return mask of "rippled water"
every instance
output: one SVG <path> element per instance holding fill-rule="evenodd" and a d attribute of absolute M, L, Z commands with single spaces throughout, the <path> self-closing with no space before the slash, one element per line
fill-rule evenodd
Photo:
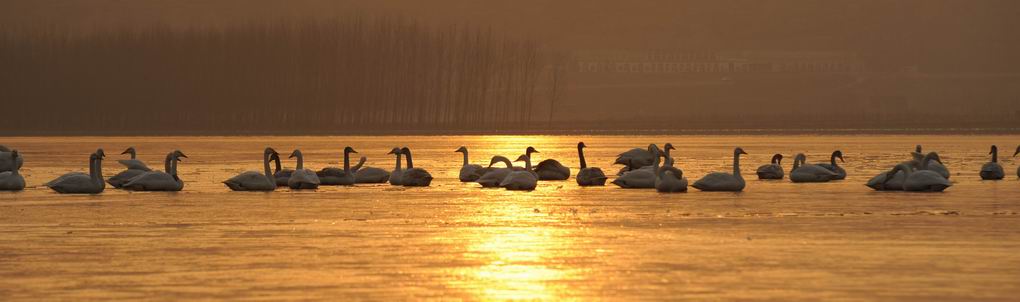
<path fill-rule="evenodd" d="M 19 149 L 27 160 L 23 172 L 31 188 L 20 193 L 0 193 L 0 296 L 1 300 L 70 299 L 331 299 L 508 299 L 589 300 L 593 299 L 946 300 L 1012 300 L 1020 290 L 1020 186 L 1012 153 L 1020 136 L 429 136 L 420 137 L 376 136 L 372 137 L 147 137 L 3 138 L 0 143 Z M 529 144 L 541 151 L 535 159 L 555 158 L 576 170 L 576 141 L 585 140 L 588 163 L 614 172 L 613 155 L 630 148 L 673 142 L 678 164 L 692 181 L 710 171 L 729 171 L 733 146 L 741 146 L 750 154 L 742 160 L 748 186 L 744 193 L 657 194 L 654 190 L 625 190 L 614 187 L 580 188 L 571 181 L 541 182 L 536 191 L 515 193 L 456 181 L 461 155 L 452 151 L 462 144 L 470 148 L 473 162 L 484 163 L 493 154 L 517 157 Z M 391 170 L 394 160 L 384 154 L 396 145 L 409 145 L 414 152 L 416 165 L 430 170 L 436 178 L 431 188 L 408 188 L 373 185 L 322 188 L 313 192 L 234 193 L 219 182 L 241 171 L 261 169 L 261 149 L 269 144 L 282 152 L 301 147 L 311 169 L 337 164 L 344 146 L 350 145 L 369 158 L 369 165 Z M 64 172 L 87 169 L 88 154 L 102 146 L 112 160 L 127 146 L 136 146 L 141 158 L 157 168 L 166 153 L 177 147 L 190 156 L 179 166 L 186 190 L 179 193 L 131 193 L 110 189 L 101 195 L 61 196 L 39 186 Z M 873 175 L 906 158 L 916 143 L 939 153 L 952 172 L 955 185 L 942 194 L 873 192 L 862 184 Z M 833 149 L 844 151 L 849 178 L 844 181 L 816 184 L 753 180 L 753 170 L 777 153 L 807 152 L 809 162 L 825 162 Z M 1000 144 L 1006 181 L 979 181 L 977 170 L 986 162 L 989 144 Z M 104 162 L 106 177 L 121 170 L 114 160 Z"/>

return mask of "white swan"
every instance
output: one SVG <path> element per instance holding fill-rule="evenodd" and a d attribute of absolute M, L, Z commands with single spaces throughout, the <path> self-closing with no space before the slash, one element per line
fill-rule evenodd
<path fill-rule="evenodd" d="M 127 169 L 115 175 L 107 180 L 107 184 L 108 183 L 115 188 L 121 188 L 127 183 L 133 179 L 141 175 L 153 171 L 148 171 L 132 169 Z M 169 174 L 171 170 L 171 161 L 175 159 L 173 159 L 172 152 L 166 156 L 164 163 L 164 171 Z"/>
<path fill-rule="evenodd" d="M 433 178 L 429 172 L 421 168 L 414 168 L 412 154 L 408 147 L 403 147 L 400 152 L 406 157 L 407 163 L 407 168 L 403 173 L 401 182 L 403 186 L 421 187 L 426 187 L 430 185 Z"/>
<path fill-rule="evenodd" d="M 580 165 L 580 169 L 575 178 L 576 181 L 579 186 L 604 186 L 607 178 L 603 171 L 597 167 L 587 167 L 586 161 L 583 150 L 586 146 L 583 142 L 579 142 L 577 147 Z"/>
<path fill-rule="evenodd" d="M 650 144 L 647 149 L 635 148 L 619 154 L 614 164 L 626 165 L 618 173 L 617 175 L 621 175 L 626 172 L 650 165 L 661 156 L 661 151 L 655 154 L 654 150 L 661 150 L 654 144 Z"/>
<path fill-rule="evenodd" d="M 779 180 L 784 179 L 785 173 L 781 165 L 782 158 L 784 157 L 780 154 L 776 154 L 771 158 L 770 164 L 762 165 L 756 171 L 757 176 L 758 174 L 759 179 L 768 180 Z"/>
<path fill-rule="evenodd" d="M 282 169 L 281 159 L 278 153 L 274 153 L 271 158 L 275 163 L 275 168 L 273 174 L 277 187 L 288 187 L 288 182 L 294 171 L 295 170 L 289 169 Z"/>
<path fill-rule="evenodd" d="M 263 157 L 264 161 L 264 173 L 253 171 L 244 172 L 223 182 L 229 188 L 234 191 L 274 191 L 277 187 L 276 181 L 270 166 L 270 159 L 273 154 L 277 154 L 277 152 L 271 148 L 267 147 L 264 151 Z"/>
<path fill-rule="evenodd" d="M 539 179 L 539 175 L 533 171 L 530 158 L 527 154 L 522 154 L 516 161 L 525 161 L 525 170 L 521 171 L 514 171 L 508 174 L 498 186 L 508 189 L 506 190 L 533 190 L 537 187 L 537 183 Z"/>
<path fill-rule="evenodd" d="M 105 183 L 102 176 L 102 160 L 105 155 L 102 149 L 100 149 L 90 155 L 89 174 L 74 172 L 66 174 L 46 184 L 46 186 L 59 193 L 66 194 L 97 194 L 103 192 L 105 188 Z"/>
<path fill-rule="evenodd" d="M 836 150 L 831 154 L 830 159 L 830 163 L 826 164 L 817 164 L 817 165 L 835 173 L 836 177 L 832 180 L 842 180 L 846 178 L 846 173 L 845 169 L 839 166 L 836 161 L 837 157 L 841 162 L 845 162 L 843 154 L 840 150 Z"/>
<path fill-rule="evenodd" d="M 702 191 L 727 191 L 738 192 L 743 190 L 745 186 L 745 182 L 740 173 L 739 162 L 739 156 L 743 154 L 747 154 L 742 148 L 738 147 L 734 149 L 733 156 L 733 174 L 721 172 L 714 172 L 707 175 L 695 182 L 692 186 Z"/>
<path fill-rule="evenodd" d="M 469 164 L 469 153 L 467 147 L 461 146 L 454 152 L 459 152 L 463 153 L 463 161 L 462 166 L 459 173 L 459 180 L 462 182 L 474 182 L 478 180 L 482 175 L 483 167 L 477 164 Z"/>
<path fill-rule="evenodd" d="M 344 148 L 343 163 L 343 169 L 331 167 L 324 168 L 317 172 L 316 173 L 321 185 L 353 185 L 356 183 L 355 174 L 360 167 L 360 165 L 354 169 L 351 168 L 350 163 L 350 153 L 357 153 L 352 147 L 348 146 Z"/>
<path fill-rule="evenodd" d="M 22 168 L 23 164 L 23 156 L 13 157 L 9 154 L 13 151 L 5 146 L 0 145 L 0 172 L 12 171 L 16 168 L 18 169 Z"/>
<path fill-rule="evenodd" d="M 655 183 L 655 187 L 658 192 L 666 193 L 687 192 L 688 183 L 687 179 L 683 177 L 683 172 L 680 170 L 670 166 L 663 166 L 658 169 Z"/>
<path fill-rule="evenodd" d="M 23 177 L 19 172 L 19 166 L 15 165 L 11 171 L 0 172 L 0 191 L 22 191 L 25 187 L 25 181 Z M 17 150 L 13 150 L 4 153 L 9 155 L 11 162 L 16 162 L 20 155 Z M 0 154 L 1 156 L 5 154 Z"/>
<path fill-rule="evenodd" d="M 395 147 L 387 154 L 393 154 L 396 158 L 396 162 L 395 167 L 391 174 L 389 181 L 390 185 L 398 186 L 402 185 L 402 181 L 403 171 L 401 164 L 401 150 L 399 147 Z"/>
<path fill-rule="evenodd" d="M 903 171 L 905 174 L 905 179 L 903 183 L 903 191 L 920 192 L 941 192 L 952 185 L 949 181 L 934 171 L 926 170 L 920 170 L 914 171 L 913 165 L 905 164 L 898 164 L 891 172 Z"/>
<path fill-rule="evenodd" d="M 176 150 L 170 153 L 170 169 L 168 172 L 156 171 L 147 172 L 136 177 L 124 184 L 122 188 L 126 190 L 137 191 L 181 191 L 184 186 L 182 179 L 180 179 L 177 173 L 177 163 L 180 158 L 188 158 L 180 150 Z"/>
<path fill-rule="evenodd" d="M 792 169 L 790 173 L 790 180 L 795 183 L 810 182 L 827 182 L 835 179 L 839 176 L 834 172 L 819 165 L 807 164 L 806 161 L 806 157 L 802 152 L 796 155 Z"/>
<path fill-rule="evenodd" d="M 652 152 L 657 155 L 653 160 L 651 166 L 646 166 L 633 170 L 624 173 L 612 181 L 612 183 L 622 188 L 654 188 L 657 170 L 660 164 L 661 155 L 660 151 L 657 147 L 652 149 Z"/>
<path fill-rule="evenodd" d="M 998 150 L 996 145 L 991 145 L 991 150 L 989 154 L 992 155 L 992 160 L 989 162 L 984 164 L 981 169 L 980 175 L 983 180 L 999 180 L 1003 179 L 1005 175 L 1002 166 L 997 162 L 998 154 Z"/>
<path fill-rule="evenodd" d="M 312 171 L 303 167 L 303 156 L 300 150 L 294 150 L 288 158 L 297 158 L 296 168 L 288 180 L 288 187 L 295 190 L 302 189 L 316 189 L 320 184 L 320 180 L 316 174 Z"/>
<path fill-rule="evenodd" d="M 493 156 L 488 167 L 491 170 L 481 176 L 477 181 L 483 188 L 490 188 L 499 187 L 502 182 L 510 173 L 515 171 L 510 160 L 508 158 L 501 156 Z M 499 162 L 505 163 L 506 167 L 504 168 L 493 168 L 492 166 Z"/>
<path fill-rule="evenodd" d="M 554 159 L 547 159 L 538 163 L 532 170 L 538 175 L 539 180 L 565 180 L 569 179 L 571 173 L 569 168 L 563 165 L 558 161 Z M 526 154 L 530 162 L 531 154 L 540 152 L 530 146 L 526 150 Z"/>
<path fill-rule="evenodd" d="M 120 154 L 130 154 L 130 159 L 117 160 L 119 161 L 117 162 L 126 167 L 128 170 L 141 170 L 146 172 L 153 171 L 145 163 L 135 157 L 137 154 L 135 149 L 133 146 L 128 148 Z"/>
<path fill-rule="evenodd" d="M 363 167 L 364 162 L 368 159 L 363 155 L 359 161 L 358 168 L 355 173 L 355 183 L 363 184 L 364 183 L 386 183 L 391 176 L 390 172 L 384 170 L 380 168 L 374 167 Z"/>

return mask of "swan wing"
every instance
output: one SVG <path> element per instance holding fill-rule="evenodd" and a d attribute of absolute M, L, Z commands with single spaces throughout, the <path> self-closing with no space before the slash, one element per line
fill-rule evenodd
<path fill-rule="evenodd" d="M 223 182 L 226 185 L 233 190 L 238 191 L 254 191 L 271 190 L 275 189 L 275 178 L 272 182 L 262 173 L 254 171 L 246 171 Z"/>
<path fill-rule="evenodd" d="M 540 180 L 565 180 L 569 178 L 570 174 L 570 169 L 554 159 L 546 159 L 539 163 L 534 169 Z"/>
<path fill-rule="evenodd" d="M 483 168 L 479 165 L 475 164 L 470 164 L 468 165 L 463 165 L 459 173 L 459 180 L 462 182 L 474 182 L 478 180 L 482 175 Z"/>
<path fill-rule="evenodd" d="M 118 160 L 118 164 L 119 163 L 129 169 L 133 170 L 152 171 L 145 163 L 140 160 L 134 159 L 125 159 L 123 160 Z"/>
<path fill-rule="evenodd" d="M 132 169 L 128 169 L 121 172 L 106 180 L 111 185 L 116 188 L 120 188 L 126 183 L 132 179 L 146 172 L 141 170 Z"/>
<path fill-rule="evenodd" d="M 585 186 L 601 186 L 606 184 L 607 177 L 601 169 L 596 167 L 589 167 L 580 170 L 577 175 L 576 178 L 578 185 Z"/>
<path fill-rule="evenodd" d="M 355 173 L 355 183 L 384 183 L 388 181 L 390 177 L 390 172 L 388 172 L 379 168 L 371 167 L 363 167 Z"/>
<path fill-rule="evenodd" d="M 714 172 L 706 175 L 694 183 L 692 186 L 703 191 L 741 191 L 744 187 L 744 180 L 729 173 L 718 172 Z"/>

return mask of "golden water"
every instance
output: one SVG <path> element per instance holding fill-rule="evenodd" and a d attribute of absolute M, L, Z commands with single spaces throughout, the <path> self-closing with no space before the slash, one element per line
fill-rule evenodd
<path fill-rule="evenodd" d="M 1020 184 L 1016 175 L 1017 161 L 1009 157 L 1020 136 L 428 136 L 420 137 L 376 136 L 372 137 L 147 137 L 3 138 L 0 143 L 19 149 L 25 157 L 26 192 L 0 194 L 0 300 L 36 300 L 41 297 L 66 300 L 211 299 L 278 300 L 284 299 L 375 300 L 438 299 L 482 300 L 517 299 L 564 300 L 622 299 L 909 300 L 1012 300 L 1020 290 Z M 494 153 L 514 158 L 530 145 L 541 151 L 535 160 L 555 158 L 577 170 L 576 141 L 584 140 L 589 164 L 612 172 L 614 155 L 629 148 L 673 142 L 677 164 L 692 181 L 710 171 L 730 171 L 732 148 L 739 145 L 749 153 L 741 162 L 748 185 L 744 193 L 702 193 L 660 194 L 652 190 L 625 190 L 614 187 L 580 188 L 572 181 L 542 182 L 534 192 L 509 192 L 456 181 L 461 155 L 452 151 L 461 145 L 469 146 L 474 163 L 486 163 Z M 436 178 L 430 188 L 407 188 L 376 185 L 325 187 L 313 192 L 232 193 L 219 182 L 245 170 L 261 170 L 261 150 L 268 144 L 283 153 L 301 147 L 311 169 L 337 164 L 344 146 L 350 145 L 369 158 L 369 165 L 391 170 L 394 159 L 384 154 L 394 146 L 410 145 L 417 166 L 429 169 Z M 116 153 L 131 145 L 156 169 L 166 153 L 177 147 L 189 156 L 179 167 L 187 188 L 180 193 L 129 193 L 109 188 L 102 195 L 58 196 L 40 185 L 65 172 L 87 169 L 88 154 L 101 146 L 109 156 L 104 164 L 106 177 L 119 172 Z M 955 185 L 942 194 L 874 192 L 862 184 L 873 175 L 906 158 L 916 143 L 939 153 L 952 172 Z M 776 153 L 787 154 L 787 170 L 795 152 L 807 152 L 809 162 L 824 162 L 837 147 L 845 153 L 848 180 L 814 185 L 754 180 L 753 171 Z M 977 174 L 992 144 L 999 144 L 1007 178 L 1002 181 L 979 181 Z"/>

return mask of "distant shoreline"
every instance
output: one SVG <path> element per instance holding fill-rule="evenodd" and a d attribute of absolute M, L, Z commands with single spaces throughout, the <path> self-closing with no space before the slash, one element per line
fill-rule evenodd
<path fill-rule="evenodd" d="M 395 130 L 324 131 L 314 132 L 281 131 L 277 132 L 255 131 L 248 132 L 226 131 L 186 131 L 143 133 L 108 131 L 96 133 L 76 132 L 63 133 L 45 132 L 18 132 L 9 135 L 5 134 L 0 137 L 51 137 L 70 136 L 77 137 L 100 136 L 128 137 L 135 136 L 364 136 L 368 135 L 389 136 L 404 136 L 408 135 L 431 136 L 480 135 L 603 135 L 610 136 L 633 135 L 806 135 L 817 134 L 840 135 L 903 135 L 910 134 L 925 135 L 942 134 L 963 135 L 967 134 L 990 135 L 1007 135 L 1020 134 L 1020 128 L 903 128 L 899 129 L 711 129 L 674 129 L 622 130 L 490 130 L 483 131 Z"/>

